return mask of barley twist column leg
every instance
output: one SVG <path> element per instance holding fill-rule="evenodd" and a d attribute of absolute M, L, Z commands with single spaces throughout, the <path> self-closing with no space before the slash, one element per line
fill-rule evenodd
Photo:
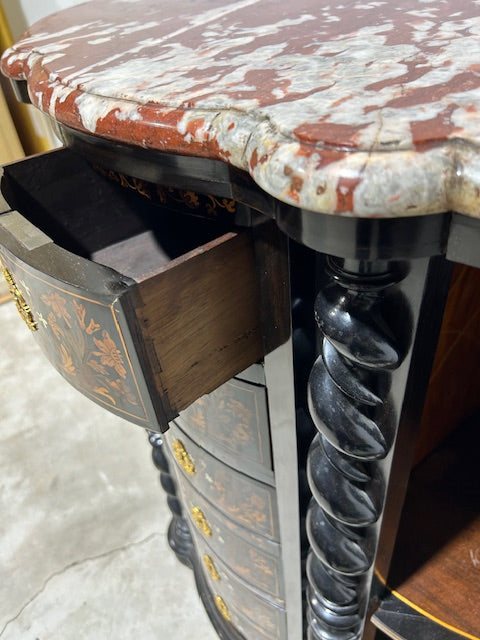
<path fill-rule="evenodd" d="M 175 482 L 169 470 L 169 464 L 167 459 L 163 450 L 164 445 L 162 435 L 154 432 L 149 432 L 149 441 L 152 447 L 152 457 L 154 465 L 160 472 L 160 482 L 167 495 L 167 503 L 172 514 L 172 519 L 169 526 L 168 533 L 168 539 L 170 546 L 182 563 L 192 568 L 193 548 L 193 542 L 186 519 L 183 517 L 181 504 L 177 496 L 177 492 Z"/>
<path fill-rule="evenodd" d="M 384 462 L 393 446 L 398 417 L 390 394 L 396 371 L 401 364 L 408 346 L 399 341 L 384 315 L 390 296 L 394 297 L 395 313 L 410 318 L 406 300 L 396 295 L 395 286 L 403 277 L 402 271 L 392 263 L 356 263 L 356 270 L 346 269 L 330 259 L 328 269 L 331 282 L 316 296 L 315 317 L 323 337 L 321 351 L 312 369 L 309 381 L 309 409 L 317 431 L 308 453 L 307 472 L 313 497 L 307 513 L 307 531 L 311 549 L 307 563 L 307 603 L 308 635 L 311 640 L 355 640 L 361 637 L 367 608 L 378 535 L 378 522 L 381 515 L 386 489 L 386 470 Z"/>

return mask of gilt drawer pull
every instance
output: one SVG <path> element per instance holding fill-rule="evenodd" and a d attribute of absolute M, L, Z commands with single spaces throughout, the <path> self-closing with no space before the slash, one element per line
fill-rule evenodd
<path fill-rule="evenodd" d="M 217 570 L 213 560 L 208 554 L 204 554 L 203 558 L 204 564 L 209 573 L 211 577 L 214 581 L 219 582 L 220 580 L 220 575 Z"/>
<path fill-rule="evenodd" d="M 177 460 L 186 473 L 190 475 L 194 475 L 196 471 L 194 462 L 191 457 L 186 450 L 185 447 L 181 441 L 177 439 L 173 442 L 172 446 L 174 454 Z"/>
<path fill-rule="evenodd" d="M 198 528 L 205 536 L 210 537 L 212 536 L 212 530 L 204 514 L 201 509 L 197 507 L 193 507 L 191 510 L 192 515 L 195 523 Z"/>
<path fill-rule="evenodd" d="M 7 282 L 11 294 L 14 299 L 17 309 L 30 330 L 35 332 L 38 328 L 37 322 L 34 319 L 34 317 L 30 307 L 27 303 L 21 292 L 18 288 L 11 272 L 7 268 L 2 265 L 2 272 Z"/>
<path fill-rule="evenodd" d="M 231 621 L 231 615 L 227 606 L 225 602 L 221 596 L 217 595 L 216 595 L 214 599 L 216 605 L 223 618 L 229 622 Z"/>

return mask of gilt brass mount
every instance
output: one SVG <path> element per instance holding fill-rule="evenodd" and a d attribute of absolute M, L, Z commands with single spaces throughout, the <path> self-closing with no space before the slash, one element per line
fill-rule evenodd
<path fill-rule="evenodd" d="M 231 616 L 228 608 L 225 602 L 221 596 L 217 595 L 216 595 L 214 599 L 216 605 L 223 618 L 229 622 L 231 621 Z"/>
<path fill-rule="evenodd" d="M 209 573 L 211 577 L 214 581 L 219 582 L 220 580 L 220 575 L 217 570 L 213 560 L 208 554 L 204 554 L 203 558 L 204 564 Z"/>
<path fill-rule="evenodd" d="M 35 320 L 31 309 L 17 285 L 12 274 L 5 266 L 1 265 L 3 275 L 7 282 L 11 294 L 15 302 L 18 311 L 30 330 L 35 332 L 38 328 L 37 322 Z"/>
<path fill-rule="evenodd" d="M 181 440 L 176 439 L 172 444 L 173 451 L 175 456 L 177 460 L 184 470 L 188 475 L 194 475 L 196 471 L 194 462 L 191 457 L 186 450 Z"/>
<path fill-rule="evenodd" d="M 212 536 L 212 530 L 204 514 L 201 509 L 197 507 L 193 507 L 191 510 L 192 515 L 195 523 L 198 528 L 205 536 L 210 537 Z"/>

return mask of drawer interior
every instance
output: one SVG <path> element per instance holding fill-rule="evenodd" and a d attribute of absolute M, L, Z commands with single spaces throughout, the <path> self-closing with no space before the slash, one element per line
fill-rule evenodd
<path fill-rule="evenodd" d="M 2 192 L 9 205 L 45 233 L 58 245 L 72 253 L 110 267 L 138 281 L 151 277 L 168 262 L 217 238 L 234 227 L 234 223 L 218 222 L 187 214 L 189 210 L 185 207 L 186 215 L 151 202 L 137 193 L 109 181 L 97 172 L 82 158 L 66 148 L 5 166 L 2 181 Z"/>

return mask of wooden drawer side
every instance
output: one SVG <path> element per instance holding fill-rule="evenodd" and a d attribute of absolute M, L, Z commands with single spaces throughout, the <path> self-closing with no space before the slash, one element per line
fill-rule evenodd
<path fill-rule="evenodd" d="M 262 357 L 263 352 L 253 248 L 249 233 L 229 233 L 172 262 L 163 272 L 137 285 L 142 305 L 135 310 L 143 340 L 150 347 L 147 352 L 158 392 L 169 399 L 172 418 L 202 395 L 210 392 Z"/>

